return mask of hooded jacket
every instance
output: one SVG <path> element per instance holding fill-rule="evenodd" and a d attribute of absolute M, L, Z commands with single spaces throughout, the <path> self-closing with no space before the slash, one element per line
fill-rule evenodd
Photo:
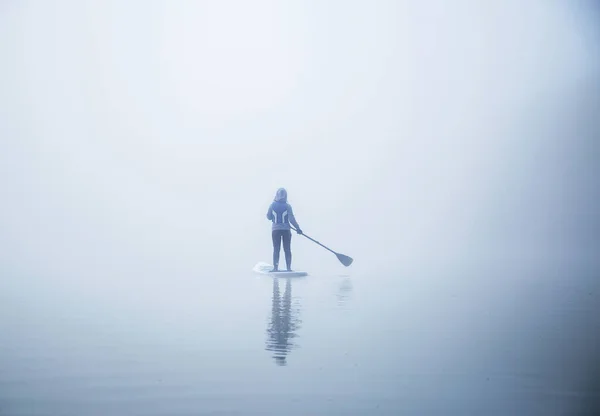
<path fill-rule="evenodd" d="M 300 227 L 295 219 L 291 205 L 287 201 L 287 191 L 283 188 L 279 188 L 276 193 L 274 200 L 269 207 L 266 215 L 268 220 L 272 221 L 272 230 L 291 230 L 290 224 L 294 226 L 296 229 L 300 229 Z"/>

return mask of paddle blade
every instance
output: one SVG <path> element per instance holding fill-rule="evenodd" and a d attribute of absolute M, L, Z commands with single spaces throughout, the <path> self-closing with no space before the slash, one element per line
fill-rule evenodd
<path fill-rule="evenodd" d="M 338 259 L 343 265 L 347 267 L 351 265 L 353 261 L 353 260 L 351 257 L 336 253 L 336 255 Z"/>

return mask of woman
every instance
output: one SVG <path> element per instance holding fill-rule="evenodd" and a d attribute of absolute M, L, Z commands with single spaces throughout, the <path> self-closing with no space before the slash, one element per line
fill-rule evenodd
<path fill-rule="evenodd" d="M 286 261 L 287 271 L 291 271 L 291 263 L 292 259 L 291 248 L 291 228 L 290 223 L 294 226 L 298 234 L 303 233 L 295 219 L 291 205 L 287 203 L 287 191 L 283 188 L 279 188 L 276 193 L 274 200 L 271 204 L 267 213 L 267 219 L 272 220 L 273 262 L 273 268 L 270 272 L 275 272 L 279 271 L 278 265 L 279 263 L 281 242 L 283 241 L 284 252 Z"/>

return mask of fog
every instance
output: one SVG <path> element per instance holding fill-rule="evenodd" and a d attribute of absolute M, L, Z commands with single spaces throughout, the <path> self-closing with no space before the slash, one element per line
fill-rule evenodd
<path fill-rule="evenodd" d="M 103 298 L 105 308 L 136 299 L 157 316 L 197 296 L 214 305 L 222 301 L 210 292 L 224 286 L 234 298 L 244 297 L 235 284 L 259 261 L 271 261 L 270 222 L 264 217 L 278 187 L 286 187 L 297 219 L 306 234 L 355 259 L 352 266 L 344 269 L 332 254 L 295 233 L 292 239 L 294 267 L 317 276 L 346 275 L 359 280 L 366 292 L 380 290 L 382 298 L 394 302 L 379 284 L 404 278 L 422 290 L 449 286 L 447 273 L 464 277 L 452 280 L 452 291 L 468 293 L 461 319 L 486 302 L 494 291 L 526 297 L 549 277 L 522 270 L 567 270 L 582 290 L 597 289 L 597 255 L 600 244 L 598 142 L 600 99 L 598 11 L 593 3 L 544 0 L 490 2 L 348 1 L 317 2 L 233 1 L 77 1 L 4 1 L 0 3 L 0 170 L 0 269 L 5 302 L 12 306 L 25 296 L 29 305 L 52 296 Z M 157 306 L 159 294 L 175 282 L 187 288 Z M 552 304 L 529 300 L 531 311 Z M 427 313 L 415 325 L 430 325 Z M 229 317 L 245 312 L 240 305 Z"/>
<path fill-rule="evenodd" d="M 130 262 L 135 257 L 201 267 L 249 266 L 270 254 L 269 230 L 264 214 L 278 186 L 285 186 L 304 231 L 360 258 L 355 267 L 376 267 L 401 253 L 420 261 L 478 246 L 480 255 L 509 246 L 512 251 L 562 250 L 580 237 L 579 222 L 592 220 L 595 185 L 592 156 L 595 121 L 590 106 L 597 105 L 597 39 L 590 10 L 555 2 L 514 2 L 495 5 L 395 2 L 282 5 L 275 2 L 143 2 L 5 2 L 2 7 L 2 186 L 5 196 L 2 219 L 5 266 L 19 268 L 35 259 L 36 268 L 59 271 L 96 262 Z M 298 259 L 311 269 L 331 260 L 327 253 L 298 242 Z"/>

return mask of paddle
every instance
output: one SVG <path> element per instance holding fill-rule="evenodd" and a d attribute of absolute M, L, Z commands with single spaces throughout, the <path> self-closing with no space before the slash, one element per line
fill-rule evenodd
<path fill-rule="evenodd" d="M 312 241 L 323 247 L 334 254 L 335 254 L 338 259 L 343 265 L 347 267 L 351 265 L 353 261 L 354 260 L 350 257 L 336 252 L 327 247 L 318 241 L 317 241 L 303 233 L 300 235 L 302 235 Z M 290 227 L 295 231 L 297 231 L 294 227 Z"/>

